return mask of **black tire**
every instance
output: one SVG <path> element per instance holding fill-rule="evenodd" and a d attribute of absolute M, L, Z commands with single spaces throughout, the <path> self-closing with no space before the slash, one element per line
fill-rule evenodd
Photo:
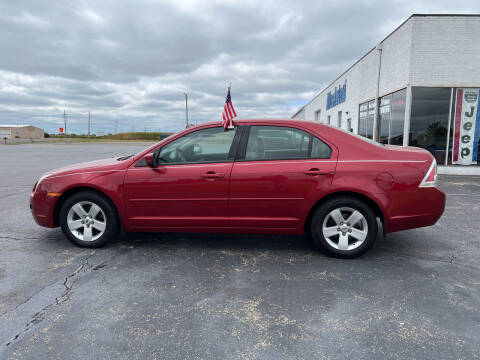
<path fill-rule="evenodd" d="M 63 204 L 59 213 L 59 222 L 64 235 L 72 242 L 78 246 L 92 248 L 98 248 L 104 246 L 106 243 L 115 238 L 119 228 L 119 222 L 116 210 L 109 200 L 102 195 L 92 191 L 81 191 L 70 196 Z M 89 203 L 95 204 L 101 209 L 96 216 L 96 218 L 92 218 L 94 225 L 88 224 L 89 229 L 91 225 L 92 240 L 88 241 L 84 241 L 78 237 L 83 237 L 83 233 L 86 225 L 82 225 L 78 230 L 74 230 L 77 236 L 70 229 L 68 223 L 69 211 L 76 205 L 81 204 L 83 210 L 87 210 L 87 216 L 89 216 Z M 80 221 L 84 220 L 74 210 L 71 220 Z M 94 227 L 99 226 L 98 222 L 104 222 L 104 229 L 103 234 Z"/>
<path fill-rule="evenodd" d="M 374 213 L 370 207 L 362 201 L 354 197 L 343 196 L 330 199 L 316 209 L 313 215 L 310 228 L 311 236 L 314 242 L 318 247 L 332 255 L 337 257 L 348 258 L 353 258 L 362 254 L 372 247 L 377 237 L 378 229 L 376 217 Z M 324 221 L 327 226 L 337 227 L 336 223 L 331 222 L 335 220 L 329 214 L 336 209 L 348 208 L 356 210 L 363 216 L 366 221 L 368 228 L 363 229 L 360 221 L 355 227 L 368 233 L 362 242 L 352 237 L 351 232 L 346 231 L 345 233 L 339 231 L 337 239 L 339 239 L 340 234 L 347 234 L 348 242 L 348 247 L 352 247 L 352 249 L 338 249 L 332 245 L 339 245 L 339 241 L 335 244 L 336 235 L 329 237 L 330 243 L 325 237 L 323 231 Z M 345 210 L 342 214 L 343 218 L 348 217 L 348 211 L 345 216 Z M 340 229 L 349 229 L 346 225 Z M 327 216 L 329 217 L 326 221 Z"/>

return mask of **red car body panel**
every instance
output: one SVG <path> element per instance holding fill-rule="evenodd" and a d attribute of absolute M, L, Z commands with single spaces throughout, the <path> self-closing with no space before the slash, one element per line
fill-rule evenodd
<path fill-rule="evenodd" d="M 73 165 L 47 173 L 36 185 L 30 199 L 33 216 L 39 225 L 50 227 L 58 226 L 58 207 L 69 193 L 80 188 L 91 188 L 103 193 L 112 201 L 118 211 L 122 224 L 126 231 L 175 231 L 256 233 L 279 233 L 300 234 L 304 232 L 307 219 L 313 208 L 325 197 L 340 193 L 357 194 L 376 204 L 386 226 L 386 232 L 391 232 L 433 225 L 443 213 L 445 204 L 445 194 L 436 187 L 418 187 L 433 162 L 433 157 L 425 150 L 411 147 L 381 146 L 369 143 L 335 128 L 316 123 L 291 120 L 241 120 L 236 125 L 254 125 L 287 126 L 304 130 L 319 138 L 332 148 L 332 156 L 328 159 L 244 161 L 244 160 L 215 163 L 148 166 L 138 167 L 145 155 L 186 134 L 203 128 L 220 126 L 219 122 L 205 124 L 185 130 L 158 143 L 131 159 L 120 161 L 114 158 Z"/>
<path fill-rule="evenodd" d="M 226 226 L 228 219 L 228 202 L 229 180 L 233 162 L 226 163 L 175 165 L 167 165 L 154 168 L 146 167 L 130 167 L 127 171 L 125 177 L 124 199 L 130 227 L 135 230 L 147 230 L 157 228 L 160 222 L 164 228 L 177 229 L 186 228 Z M 218 178 L 204 178 L 208 172 L 215 172 Z"/>
<path fill-rule="evenodd" d="M 306 210 L 313 207 L 317 200 L 329 192 L 334 174 L 336 161 L 309 160 L 285 160 L 236 162 L 233 167 L 230 186 L 230 202 L 229 211 L 231 220 L 236 226 L 265 229 L 274 228 L 299 232 L 303 231 L 303 226 L 306 215 Z M 325 171 L 325 175 L 317 176 L 306 176 L 304 172 L 313 169 L 320 169 Z"/>

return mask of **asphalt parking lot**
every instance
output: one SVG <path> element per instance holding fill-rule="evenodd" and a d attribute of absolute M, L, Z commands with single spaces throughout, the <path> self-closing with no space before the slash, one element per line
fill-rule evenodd
<path fill-rule="evenodd" d="M 64 238 L 60 230 L 37 227 L 29 212 L 28 197 L 35 181 L 44 171 L 70 163 L 135 152 L 145 148 L 144 144 L 27 144 L 0 147 L 0 359 L 350 359 L 475 359 L 480 357 L 480 178 L 474 177 L 440 176 L 440 187 L 448 194 L 446 212 L 436 226 L 391 234 L 378 240 L 374 249 L 361 258 L 349 260 L 331 259 L 315 249 L 307 238 L 295 236 L 181 234 L 133 234 L 102 249 L 92 250 L 75 247 Z"/>

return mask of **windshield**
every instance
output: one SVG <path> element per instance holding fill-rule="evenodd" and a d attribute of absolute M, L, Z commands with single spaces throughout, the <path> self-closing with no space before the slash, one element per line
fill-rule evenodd
<path fill-rule="evenodd" d="M 177 132 L 178 133 L 174 133 L 163 139 L 158 142 L 155 143 L 149 147 L 135 154 L 132 154 L 132 156 L 137 156 L 137 155 L 145 152 L 146 151 L 155 149 L 159 144 L 163 142 L 168 140 L 174 136 L 175 136 L 179 133 Z"/>

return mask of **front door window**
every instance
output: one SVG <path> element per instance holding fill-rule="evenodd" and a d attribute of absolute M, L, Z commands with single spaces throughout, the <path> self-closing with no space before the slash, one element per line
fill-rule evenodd
<path fill-rule="evenodd" d="M 216 127 L 199 130 L 185 135 L 180 138 L 173 141 L 161 148 L 159 152 L 158 158 L 161 164 L 176 164 L 199 163 L 222 162 L 233 160 L 234 154 L 230 154 L 230 149 L 236 132 L 236 128 L 227 131 L 222 127 Z"/>

